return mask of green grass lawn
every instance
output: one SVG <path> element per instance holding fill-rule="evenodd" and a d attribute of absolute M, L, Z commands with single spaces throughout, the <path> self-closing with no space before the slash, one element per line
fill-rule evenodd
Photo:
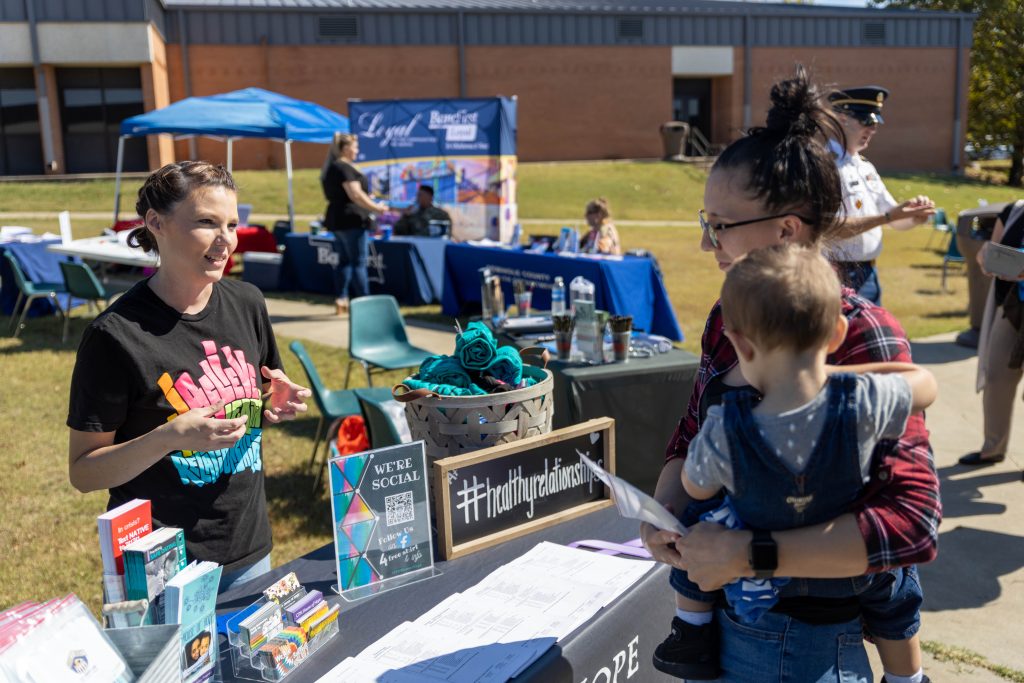
<path fill-rule="evenodd" d="M 0 567 L 0 610 L 23 599 L 43 599 L 69 592 L 78 593 L 95 611 L 100 601 L 100 565 L 95 518 L 105 507 L 106 493 L 80 494 L 68 484 L 66 414 L 69 379 L 74 362 L 75 342 L 61 346 L 58 319 L 32 319 L 18 340 L 0 336 L 0 368 L 3 378 L 0 403 L 0 494 L 5 509 L 0 521 L 0 545 L 5 551 Z M 523 217 L 560 219 L 580 214 L 586 199 L 601 194 L 609 198 L 618 217 L 658 221 L 692 220 L 701 203 L 703 172 L 682 165 L 655 163 L 523 164 L 520 173 L 520 204 Z M 316 422 L 316 409 L 294 423 L 269 428 L 264 439 L 267 488 L 275 541 L 274 564 L 279 564 L 330 541 L 330 507 L 323 493 L 311 497 L 312 476 L 305 470 Z M 966 327 L 966 281 L 959 275 L 951 277 L 951 294 L 940 290 L 941 252 L 924 248 L 932 228 L 922 227 L 909 232 L 887 232 L 880 268 L 885 302 L 913 338 Z M 649 225 L 620 228 L 625 248 L 646 248 L 658 257 L 669 293 L 687 338 L 683 348 L 696 352 L 706 313 L 716 298 L 722 277 L 710 255 L 700 252 L 698 228 Z M 112 198 L 112 182 L 94 181 L 75 183 L 0 183 L 0 211 L 106 210 Z M 929 193 L 952 215 L 984 198 L 994 202 L 1017 197 L 1015 190 L 969 181 L 928 176 L 887 177 L 890 189 L 898 196 Z M 276 172 L 239 172 L 243 200 L 255 203 L 257 211 L 270 212 L 284 206 L 283 174 Z M 328 386 L 341 386 L 346 355 L 342 350 L 306 343 Z M 300 212 L 317 212 L 320 201 L 314 171 L 302 171 L 297 186 Z M 76 236 L 95 235 L 107 224 L 102 220 L 75 220 Z M 84 308 L 73 316 L 71 339 L 77 340 L 88 318 Z M 291 353 L 282 353 L 287 371 L 294 379 L 304 377 Z M 437 306 L 405 311 L 409 316 L 439 317 Z M 17 221 L 56 232 L 54 220 Z M 560 223 L 531 225 L 530 231 L 548 232 Z M 0 329 L 5 335 L 10 319 L 0 315 Z M 398 373 L 380 380 L 381 386 L 401 378 Z M 285 350 L 290 339 L 278 338 L 279 346 Z M 665 425 L 666 439 L 673 425 Z"/>
<path fill-rule="evenodd" d="M 702 203 L 704 172 L 692 166 L 667 162 L 567 162 L 563 163 L 525 163 L 518 166 L 518 214 L 525 219 L 577 219 L 582 224 L 582 212 L 587 201 L 599 195 L 610 199 L 614 217 L 626 220 L 651 220 L 694 221 Z M 91 180 L 68 182 L 51 181 L 16 183 L 0 182 L 0 212 L 54 212 L 66 209 L 76 212 L 105 212 L 113 210 L 114 180 Z M 1022 195 L 1020 189 L 987 183 L 980 179 L 932 174 L 899 174 L 885 176 L 886 185 L 898 200 L 926 193 L 952 217 L 964 209 L 976 206 L 980 198 L 993 203 L 1017 199 Z M 283 171 L 236 171 L 235 176 L 240 188 L 240 201 L 253 204 L 256 214 L 287 214 L 287 188 Z M 324 206 L 316 168 L 295 171 L 294 186 L 296 212 L 300 214 L 321 214 Z M 132 212 L 140 180 L 130 179 L 122 184 L 121 210 L 127 214 Z"/>

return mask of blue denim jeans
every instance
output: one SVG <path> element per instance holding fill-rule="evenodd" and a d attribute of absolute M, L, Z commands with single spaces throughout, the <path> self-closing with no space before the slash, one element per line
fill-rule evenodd
<path fill-rule="evenodd" d="M 339 261 L 334 273 L 335 278 L 334 291 L 336 298 L 345 299 L 369 295 L 368 256 L 368 233 L 364 228 L 335 230 L 334 235 Z"/>
<path fill-rule="evenodd" d="M 241 567 L 229 572 L 223 572 L 221 578 L 218 589 L 218 593 L 222 593 L 234 587 L 242 585 L 270 571 L 271 569 L 271 561 L 269 553 L 261 559 L 250 565 Z"/>
<path fill-rule="evenodd" d="M 729 609 L 717 609 L 715 618 L 721 633 L 721 665 L 723 672 L 717 683 L 869 683 L 874 679 L 863 643 L 860 621 L 856 619 L 846 623 L 830 625 L 810 625 L 779 613 L 768 612 L 754 626 L 741 624 Z"/>

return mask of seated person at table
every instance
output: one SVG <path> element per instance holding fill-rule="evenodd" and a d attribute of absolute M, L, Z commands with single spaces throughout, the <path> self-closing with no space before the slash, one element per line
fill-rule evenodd
<path fill-rule="evenodd" d="M 931 373 L 910 363 L 880 362 L 839 367 L 826 365 L 826 357 L 842 344 L 849 325 L 841 310 L 841 286 L 834 270 L 819 252 L 801 247 L 781 246 L 752 251 L 729 268 L 720 297 L 726 335 L 736 349 L 742 376 L 761 394 L 740 390 L 727 393 L 721 406 L 710 406 L 701 429 L 689 447 L 681 479 L 686 492 L 697 501 L 713 500 L 717 510 L 708 518 L 731 528 L 755 528 L 755 536 L 835 518 L 859 498 L 868 479 L 874 447 L 881 439 L 898 439 L 910 415 L 933 403 L 937 385 Z M 781 597 L 808 596 L 856 599 L 867 631 L 874 637 L 888 680 L 923 682 L 917 633 L 922 596 L 912 567 L 858 577 L 829 579 L 773 579 L 770 573 L 726 585 L 724 594 L 742 621 L 754 625 Z M 655 654 L 655 667 L 679 677 L 702 680 L 718 678 L 719 665 L 711 621 L 715 595 L 699 591 L 690 585 L 672 627 L 690 647 L 678 642 L 671 662 L 664 659 L 664 645 Z M 723 490 L 729 494 L 724 503 L 717 496 Z"/>
<path fill-rule="evenodd" d="M 590 228 L 589 232 L 584 236 L 579 250 L 583 253 L 621 255 L 622 251 L 617 231 L 611 219 L 609 202 L 604 198 L 600 197 L 589 202 L 586 207 L 585 218 Z"/>
<path fill-rule="evenodd" d="M 440 225 L 432 232 L 430 222 L 435 221 L 442 221 L 446 223 L 445 230 L 450 233 L 451 221 L 450 215 L 444 210 L 433 204 L 434 191 L 431 185 L 421 185 L 418 189 L 415 203 L 406 209 L 401 217 L 395 224 L 394 231 L 395 235 L 401 235 L 425 237 L 438 237 L 445 233 L 439 231 Z"/>

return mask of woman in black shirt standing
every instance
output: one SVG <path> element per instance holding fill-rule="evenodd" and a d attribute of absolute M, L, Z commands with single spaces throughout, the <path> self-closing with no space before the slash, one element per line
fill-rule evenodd
<path fill-rule="evenodd" d="M 382 213 L 388 209 L 386 204 L 374 201 L 369 195 L 369 186 L 366 176 L 353 164 L 359 153 L 358 139 L 355 135 L 336 133 L 327 159 L 321 173 L 321 182 L 328 204 L 325 216 L 325 228 L 334 233 L 340 261 L 335 270 L 335 282 L 336 310 L 339 316 L 348 312 L 350 291 L 353 298 L 369 294 L 367 263 L 368 259 L 368 232 L 372 226 L 370 213 Z"/>

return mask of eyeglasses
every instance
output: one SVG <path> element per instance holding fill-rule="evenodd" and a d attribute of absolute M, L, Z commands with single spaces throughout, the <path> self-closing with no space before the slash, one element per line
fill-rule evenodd
<path fill-rule="evenodd" d="M 706 211 L 702 209 L 698 213 L 699 220 L 702 230 L 714 248 L 719 248 L 719 243 L 717 233 L 719 231 L 751 224 L 792 215 L 807 224 L 811 224 L 812 221 L 798 214 L 790 212 L 731 223 L 711 223 L 708 221 Z"/>

